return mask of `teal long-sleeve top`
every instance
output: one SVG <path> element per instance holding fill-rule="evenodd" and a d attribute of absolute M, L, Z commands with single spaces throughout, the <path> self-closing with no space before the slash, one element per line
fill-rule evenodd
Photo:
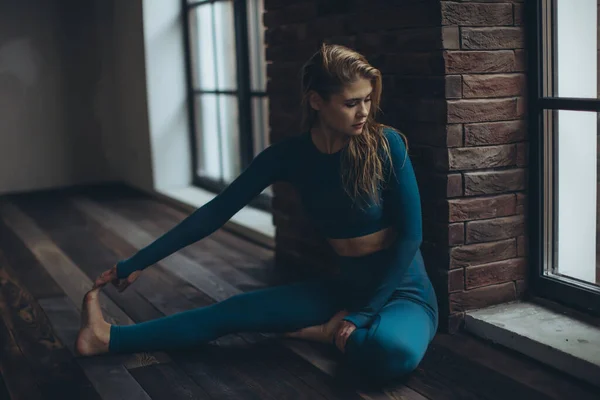
<path fill-rule="evenodd" d="M 386 127 L 383 132 L 389 144 L 391 158 L 384 158 L 387 181 L 379 193 L 381 200 L 378 205 L 373 202 L 367 204 L 354 202 L 344 189 L 340 172 L 341 158 L 345 149 L 332 154 L 323 153 L 316 148 L 309 132 L 283 140 L 271 145 L 256 156 L 250 165 L 225 189 L 213 199 L 195 211 L 167 232 L 129 258 L 117 262 L 117 274 L 119 278 L 124 278 L 134 271 L 144 269 L 177 251 L 209 235 L 221 227 L 237 212 L 270 185 L 277 182 L 287 182 L 293 185 L 298 191 L 305 210 L 325 238 L 349 238 L 370 234 L 393 225 L 399 233 L 395 248 L 395 261 L 388 266 L 381 279 L 372 289 L 365 304 L 344 318 L 360 328 L 368 326 L 374 317 L 388 300 L 417 253 L 422 241 L 421 202 L 414 171 L 403 139 L 395 130 Z"/>

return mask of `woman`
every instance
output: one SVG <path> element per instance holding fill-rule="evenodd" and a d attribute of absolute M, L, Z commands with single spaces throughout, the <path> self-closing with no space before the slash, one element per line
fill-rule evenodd
<path fill-rule="evenodd" d="M 381 94 L 381 74 L 361 55 L 343 46 L 323 45 L 303 67 L 302 86 L 306 128 L 303 134 L 275 143 L 256 156 L 250 166 L 220 194 L 155 241 L 128 259 L 121 261 L 100 276 L 84 301 L 83 324 L 76 343 L 77 351 L 83 355 L 161 350 L 204 343 L 226 334 L 237 332 L 259 332 L 282 333 L 288 337 L 331 342 L 342 352 L 346 361 L 373 379 L 384 381 L 409 373 L 419 364 L 438 327 L 437 301 L 420 252 L 422 238 L 420 198 L 413 170 L 402 134 L 374 121 Z M 277 181 L 289 182 L 297 188 L 307 212 L 335 251 L 340 272 L 331 278 L 271 287 L 234 296 L 216 304 L 133 325 L 123 326 L 110 325 L 103 319 L 96 294 L 102 286 L 110 282 L 123 290 L 137 278 L 142 270 L 178 250 L 211 234 L 266 187 Z"/>

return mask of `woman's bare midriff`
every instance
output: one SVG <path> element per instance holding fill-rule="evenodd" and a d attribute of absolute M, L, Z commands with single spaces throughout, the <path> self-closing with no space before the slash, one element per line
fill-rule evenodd
<path fill-rule="evenodd" d="M 387 248 L 397 239 L 397 232 L 392 226 L 368 235 L 353 238 L 337 239 L 327 239 L 335 252 L 341 256 L 350 257 L 357 257 L 364 256 Z"/>

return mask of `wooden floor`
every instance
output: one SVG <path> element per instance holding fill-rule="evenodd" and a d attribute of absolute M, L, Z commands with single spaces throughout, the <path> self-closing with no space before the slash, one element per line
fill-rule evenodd
<path fill-rule="evenodd" d="M 85 358 L 74 357 L 72 345 L 80 323 L 79 313 L 83 296 L 91 288 L 93 279 L 119 259 L 128 256 L 166 231 L 185 217 L 184 213 L 144 195 L 122 187 L 109 186 L 84 190 L 64 190 L 0 197 L 0 398 L 25 399 L 321 399 L 598 399 L 593 389 L 529 360 L 464 335 L 450 336 L 439 334 L 418 369 L 406 379 L 382 389 L 369 388 L 340 365 L 336 349 L 309 343 L 253 334 L 230 335 L 210 344 L 180 351 Z M 273 264 L 273 252 L 248 242 L 221 229 L 208 238 L 186 248 L 146 271 L 134 285 L 120 295 L 112 286 L 103 291 L 101 300 L 106 318 L 114 323 L 127 324 L 150 320 L 224 299 L 235 294 L 299 278 L 283 274 Z"/>

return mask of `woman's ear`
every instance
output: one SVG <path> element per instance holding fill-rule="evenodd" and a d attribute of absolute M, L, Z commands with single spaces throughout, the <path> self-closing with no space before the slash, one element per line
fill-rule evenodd
<path fill-rule="evenodd" d="M 309 94 L 309 103 L 312 109 L 316 111 L 320 110 L 322 106 L 323 100 L 319 94 L 312 90 Z"/>

